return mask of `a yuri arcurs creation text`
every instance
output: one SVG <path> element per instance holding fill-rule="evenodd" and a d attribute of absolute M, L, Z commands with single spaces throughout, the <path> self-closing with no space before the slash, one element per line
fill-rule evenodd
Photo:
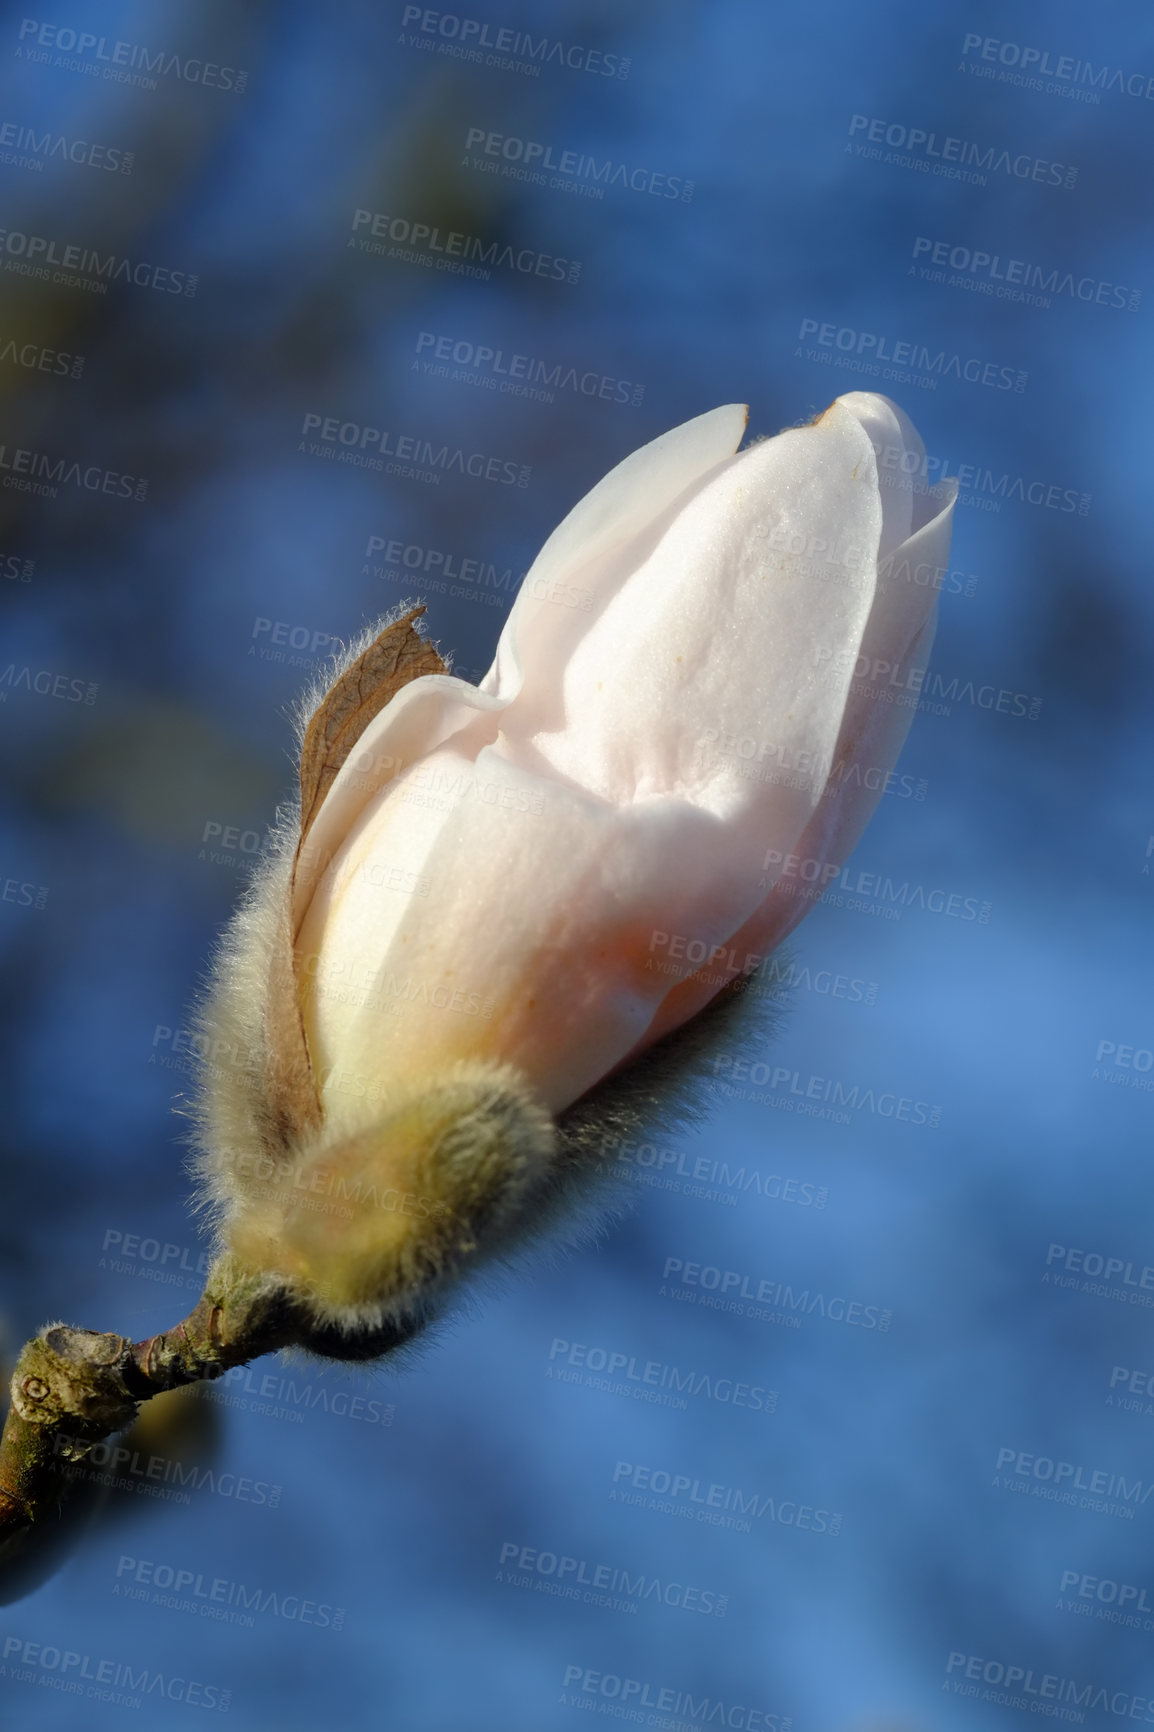
<path fill-rule="evenodd" d="M 61 1508 L 72 1463 L 134 1417 L 140 1400 L 290 1344 L 336 1359 L 379 1358 L 423 1330 L 473 1272 L 579 1215 L 608 1136 L 697 1111 L 692 1084 L 719 1038 L 731 1049 L 750 1023 L 749 975 L 730 959 L 768 957 L 811 905 L 777 876 L 790 858 L 838 868 L 857 842 L 900 751 L 913 710 L 891 697 L 916 688 L 932 644 L 936 590 L 913 573 L 946 566 L 955 484 L 918 489 L 924 447 L 907 418 L 883 396 L 853 392 L 808 424 L 739 450 L 747 411 L 724 406 L 674 429 L 628 457 L 573 508 L 531 565 L 481 683 L 460 680 L 416 627 L 424 608 L 412 604 L 364 636 L 300 710 L 300 800 L 226 934 L 200 1016 L 206 1052 L 244 1057 L 205 1065 L 198 1089 L 199 1179 L 212 1219 L 215 1257 L 200 1305 L 174 1331 L 140 1342 L 55 1324 L 25 1347 L 0 1454 L 0 1514 L 9 1549 L 25 1548 Z"/>

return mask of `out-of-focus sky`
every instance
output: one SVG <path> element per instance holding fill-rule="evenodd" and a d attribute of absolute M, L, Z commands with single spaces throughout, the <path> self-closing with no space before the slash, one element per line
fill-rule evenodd
<path fill-rule="evenodd" d="M 185 1727 L 224 1699 L 244 1732 L 350 1725 L 399 1732 L 563 1732 L 592 1710 L 641 1723 L 856 1732 L 1022 1724 L 1037 1704 L 1092 1727 L 1154 1716 L 1154 1461 L 1152 861 L 1149 519 L 1154 25 L 1138 5 L 763 5 L 476 0 L 462 13 L 400 5 L 94 4 L 0 22 L 0 484 L 4 1332 L 9 1353 L 48 1316 L 139 1335 L 168 1325 L 194 1302 L 199 1255 L 173 1098 L 187 1087 L 188 1005 L 291 775 L 288 707 L 334 646 L 406 596 L 427 600 L 430 633 L 468 678 L 485 670 L 519 576 L 569 505 L 628 451 L 718 402 L 749 401 L 752 435 L 773 434 L 859 387 L 893 395 L 962 490 L 932 667 L 940 678 L 846 878 L 796 935 L 803 983 L 767 1061 L 783 1075 L 769 1101 L 719 1097 L 701 1130 L 633 1149 L 623 1169 L 637 1205 L 603 1240 L 491 1292 L 405 1368 L 330 1374 L 268 1360 L 166 1422 L 117 1470 L 125 1485 L 66 1568 L 0 1617 L 0 1690 L 23 1728 Z M 670 1297 L 670 1262 L 785 1284 L 814 1300 L 777 1323 Z M 493 479 L 434 464 L 415 478 L 345 461 L 328 418 L 474 456 Z M 591 1372 L 615 1353 L 696 1372 L 703 1391 L 664 1406 L 598 1387 Z M 859 1107 L 823 1120 L 796 1110 L 812 1076 L 858 1088 Z M 499 243 L 493 266 L 451 271 L 431 231 Z M 92 1696 L 127 1663 L 150 1674 L 141 1709 Z M 22 449 L 66 461 L 56 492 L 28 492 Z M 178 1457 L 218 1476 L 180 1503 L 162 1466 Z M 555 384 L 510 391 L 510 355 L 529 356 Z M 766 1393 L 739 1408 L 729 1379 Z M 904 1123 L 879 1103 L 918 1102 Z"/>

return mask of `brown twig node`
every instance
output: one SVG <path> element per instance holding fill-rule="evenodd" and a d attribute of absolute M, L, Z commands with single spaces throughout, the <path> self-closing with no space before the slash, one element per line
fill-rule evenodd
<path fill-rule="evenodd" d="M 210 1267 L 203 1294 L 191 1314 L 171 1330 L 134 1343 L 125 1337 L 57 1324 L 48 1325 L 24 1346 L 11 1381 L 11 1404 L 0 1440 L 0 1567 L 12 1564 L 59 1520 L 82 1481 L 76 1470 L 96 1445 L 133 1422 L 143 1400 L 196 1382 L 215 1379 L 231 1368 L 300 1340 L 302 1322 L 298 1305 L 276 1278 L 248 1273 L 236 1259 L 225 1254 Z"/>

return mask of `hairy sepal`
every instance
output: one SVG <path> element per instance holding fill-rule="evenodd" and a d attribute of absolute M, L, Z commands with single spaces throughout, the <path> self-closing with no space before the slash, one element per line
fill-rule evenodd
<path fill-rule="evenodd" d="M 228 1246 L 245 1265 L 283 1278 L 322 1333 L 336 1329 L 351 1334 L 424 1317 L 475 1267 L 497 1256 L 525 1230 L 549 1181 L 557 1138 L 553 1121 L 510 1066 L 463 1060 L 435 1079 L 381 1106 L 359 1126 L 336 1133 L 323 1124 L 303 1140 L 288 1163 L 250 1179 L 247 1199 L 225 1227 Z"/>

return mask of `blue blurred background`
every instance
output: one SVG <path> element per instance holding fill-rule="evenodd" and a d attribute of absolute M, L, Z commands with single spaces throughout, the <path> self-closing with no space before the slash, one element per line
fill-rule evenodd
<path fill-rule="evenodd" d="M 291 776 L 287 708 L 333 646 L 408 595 L 427 599 L 430 633 L 468 678 L 487 667 L 515 584 L 553 524 L 609 466 L 659 432 L 722 401 L 749 401 L 753 435 L 774 433 L 857 387 L 894 395 L 963 488 L 933 661 L 939 696 L 916 720 L 901 766 L 916 792 L 886 795 L 839 891 L 797 933 L 803 983 L 767 1061 L 789 1073 L 768 1102 L 720 1095 L 700 1132 L 631 1149 L 619 1172 L 637 1207 L 603 1241 L 495 1291 L 404 1368 L 325 1374 L 275 1360 L 151 1420 L 98 1522 L 62 1573 L 0 1615 L 5 1725 L 175 1728 L 222 1704 L 247 1732 L 343 1725 L 411 1732 L 543 1732 L 597 1712 L 652 1725 L 887 1730 L 1021 1723 L 1034 1707 L 1089 1726 L 1154 1716 L 1154 1399 L 1151 920 L 1149 411 L 1154 24 L 1139 6 L 885 5 L 473 0 L 459 14 L 399 4 L 94 3 L 0 23 L 0 442 L 3 1099 L 3 1325 L 7 1354 L 48 1317 L 144 1335 L 184 1315 L 199 1288 L 179 1120 L 192 994 Z M 316 433 L 327 417 L 483 458 L 496 480 L 426 463 L 417 477 L 344 462 Z M 597 1384 L 610 1353 L 695 1371 L 702 1391 L 662 1406 Z M 712 1308 L 714 1270 L 810 1294 L 792 1324 Z M 862 1107 L 825 1120 L 795 1110 L 811 1076 L 859 1086 Z M 130 1662 L 152 1685 L 118 1703 L 69 1692 Z M 421 229 L 473 236 L 494 262 L 458 273 Z M 502 389 L 512 353 L 541 362 L 533 395 Z M 519 179 L 528 141 L 574 160 Z M 173 1496 L 172 1461 L 196 1462 L 203 1489 Z M 892 1093 L 923 1104 L 905 1123 L 869 1107 Z M 703 1267 L 696 1287 L 666 1280 L 670 1259 Z M 889 1328 L 838 1321 L 837 1296 Z M 52 489 L 21 450 L 66 466 Z M 606 185 L 576 158 L 625 169 Z M 742 1408 L 726 1378 L 766 1393 Z"/>

